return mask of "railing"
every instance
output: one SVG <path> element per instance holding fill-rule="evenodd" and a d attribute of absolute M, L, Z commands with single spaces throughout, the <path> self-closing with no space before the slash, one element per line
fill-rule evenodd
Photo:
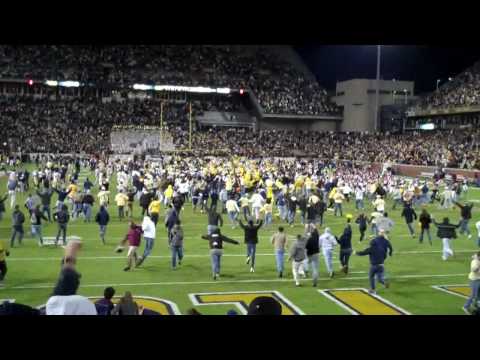
<path fill-rule="evenodd" d="M 443 108 L 439 108 L 433 109 L 435 108 L 421 109 L 412 109 L 407 111 L 407 117 L 432 116 L 435 115 L 450 115 L 466 113 L 471 113 L 480 112 L 480 105 L 471 105 L 469 106 L 460 106 Z"/>

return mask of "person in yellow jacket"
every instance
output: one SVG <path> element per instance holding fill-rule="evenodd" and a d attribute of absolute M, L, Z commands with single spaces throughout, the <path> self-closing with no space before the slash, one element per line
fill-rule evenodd
<path fill-rule="evenodd" d="M 9 256 L 9 251 L 8 242 L 5 240 L 0 239 L 0 288 L 3 287 L 3 281 L 7 273 L 7 268 L 6 257 Z"/>
<path fill-rule="evenodd" d="M 328 196 L 329 201 L 328 208 L 332 208 L 332 207 L 334 203 L 334 199 L 335 195 L 337 192 L 337 188 L 335 187 L 333 187 L 329 193 Z"/>
<path fill-rule="evenodd" d="M 123 219 L 125 214 L 124 210 L 129 198 L 128 197 L 123 191 L 120 191 L 115 197 L 115 201 L 117 205 L 118 209 L 118 213 L 119 219 Z"/>
<path fill-rule="evenodd" d="M 160 210 L 161 208 L 161 203 L 158 197 L 154 197 L 148 208 L 148 215 L 149 213 L 151 219 L 155 225 L 156 226 L 158 222 Z"/>
<path fill-rule="evenodd" d="M 174 192 L 173 188 L 171 184 L 169 184 L 167 188 L 164 192 L 164 205 L 166 206 L 169 204 L 171 204 L 173 196 L 173 192 Z"/>
<path fill-rule="evenodd" d="M 104 207 L 107 208 L 109 204 L 109 197 L 110 191 L 105 190 L 105 187 L 102 186 L 101 190 L 97 195 L 97 196 L 99 200 L 99 205 Z"/>

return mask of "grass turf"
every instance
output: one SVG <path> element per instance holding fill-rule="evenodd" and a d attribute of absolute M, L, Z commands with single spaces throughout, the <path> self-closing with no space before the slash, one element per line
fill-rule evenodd
<path fill-rule="evenodd" d="M 104 287 L 112 285 L 120 296 L 126 289 L 138 296 L 142 295 L 164 299 L 174 302 L 182 313 L 193 306 L 188 295 L 193 293 L 277 290 L 305 314 L 350 314 L 347 310 L 319 293 L 317 289 L 354 288 L 368 288 L 368 257 L 351 256 L 349 276 L 339 272 L 338 248 L 335 252 L 334 265 L 337 274 L 334 279 L 328 279 L 323 258 L 320 259 L 320 280 L 317 288 L 313 288 L 310 279 L 303 280 L 301 288 L 296 288 L 292 279 L 290 263 L 285 262 L 286 276 L 283 280 L 277 278 L 273 250 L 269 240 L 271 235 L 281 223 L 277 218 L 269 228 L 262 228 L 259 233 L 260 241 L 257 248 L 256 271 L 252 274 L 245 262 L 246 247 L 243 243 L 243 230 L 232 229 L 225 215 L 222 233 L 241 241 L 240 245 L 226 244 L 222 261 L 221 280 L 212 281 L 208 243 L 199 237 L 206 232 L 206 215 L 192 212 L 191 204 L 187 204 L 181 215 L 185 233 L 184 260 L 176 271 L 170 269 L 170 252 L 167 245 L 166 231 L 162 223 L 164 209 L 162 209 L 153 253 L 145 262 L 142 267 L 130 272 L 123 272 L 127 255 L 114 253 L 114 249 L 128 229 L 127 220 L 118 220 L 116 207 L 111 203 L 109 210 L 112 220 L 107 229 L 107 245 L 103 245 L 99 238 L 97 224 L 85 224 L 81 218 L 70 222 L 67 236 L 80 236 L 85 243 L 77 266 L 82 275 L 79 294 L 87 296 L 101 296 Z M 465 299 L 434 289 L 431 285 L 468 284 L 468 275 L 471 256 L 477 249 L 474 225 L 480 218 L 478 208 L 474 207 L 470 228 L 472 232 L 472 240 L 461 234 L 453 241 L 454 257 L 445 262 L 441 258 L 441 241 L 435 236 L 436 230 L 432 228 L 433 246 L 426 241 L 422 244 L 418 244 L 418 237 L 412 239 L 400 214 L 401 210 L 391 211 L 392 204 L 389 200 L 387 207 L 390 216 L 395 222 L 391 237 L 395 255 L 386 262 L 387 274 L 391 281 L 391 289 L 378 288 L 378 295 L 413 314 L 463 314 L 461 308 Z M 23 245 L 11 249 L 11 255 L 7 260 L 9 270 L 5 282 L 5 287 L 0 289 L 0 299 L 16 299 L 17 302 L 37 306 L 46 303 L 58 275 L 63 249 L 46 246 L 39 249 L 36 239 L 29 238 L 29 218 L 25 224 L 26 235 Z M 460 209 L 441 210 L 437 204 L 428 206 L 428 210 L 439 220 L 446 214 L 454 222 L 459 221 Z M 332 212 L 325 213 L 325 225 L 330 227 L 336 235 L 340 235 L 346 218 L 334 217 Z M 11 232 L 11 212 L 7 200 L 5 217 L 0 223 L 0 238 L 9 241 Z M 233 305 L 226 304 L 211 306 L 195 306 L 203 314 L 225 314 Z M 287 233 L 291 239 L 303 230 L 298 213 L 294 228 L 285 226 Z M 357 226 L 353 224 L 353 244 L 356 251 L 365 248 L 369 241 L 358 244 L 359 233 Z M 43 236 L 56 236 L 57 226 L 54 222 L 43 226 Z M 472 188 L 462 200 L 474 200 L 476 205 L 480 198 L 480 190 Z M 344 214 L 351 213 L 355 216 L 354 203 L 344 203 Z M 135 202 L 134 213 L 136 222 L 141 222 L 139 205 Z M 27 194 L 17 194 L 17 204 L 22 206 Z M 6 177 L 0 178 L 0 188 L 6 189 Z M 93 177 L 87 170 L 82 170 L 80 186 L 85 175 Z M 115 193 L 115 181 L 111 180 L 111 185 L 113 197 Z M 371 205 L 367 205 L 366 214 L 372 211 Z M 143 252 L 143 239 L 139 254 Z M 99 209 L 95 205 L 94 214 Z"/>

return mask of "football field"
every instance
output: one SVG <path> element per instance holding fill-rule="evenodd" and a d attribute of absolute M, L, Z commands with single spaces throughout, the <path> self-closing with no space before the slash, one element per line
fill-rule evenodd
<path fill-rule="evenodd" d="M 84 244 L 76 267 L 82 275 L 79 294 L 90 297 L 102 296 L 104 287 L 113 286 L 118 296 L 129 290 L 139 302 L 156 311 L 167 314 L 183 314 L 190 308 L 194 307 L 203 314 L 225 314 L 230 308 L 244 313 L 246 305 L 260 292 L 276 298 L 282 303 L 285 314 L 331 315 L 366 314 L 407 314 L 420 315 L 463 314 L 462 306 L 469 291 L 467 278 L 472 254 L 478 250 L 475 222 L 480 220 L 480 190 L 472 188 L 460 198 L 463 204 L 467 199 L 474 202 L 473 218 L 470 222 L 471 239 L 459 234 L 452 242 L 455 255 L 447 261 L 441 259 L 441 240 L 436 237 L 436 227 L 432 228 L 433 247 L 425 240 L 423 244 L 418 243 L 419 226 L 417 222 L 415 239 L 410 236 L 404 219 L 400 218 L 401 208 L 391 211 L 392 203 L 388 201 L 387 210 L 395 225 L 390 237 L 394 250 L 393 257 L 386 259 L 386 269 L 391 286 L 388 290 L 379 285 L 376 297 L 367 293 L 369 258 L 352 255 L 350 262 L 350 272 L 347 276 L 339 271 L 338 247 L 335 251 L 334 265 L 336 272 L 334 279 L 328 278 L 323 258 L 320 259 L 320 280 L 317 288 L 312 287 L 311 278 L 302 279 L 302 287 L 295 287 L 291 272 L 291 264 L 286 262 L 286 277 L 278 279 L 270 237 L 279 225 L 284 225 L 290 241 L 304 230 L 298 213 L 293 229 L 275 218 L 272 226 L 260 229 L 255 273 L 250 273 L 245 261 L 246 246 L 243 242 L 243 232 L 240 228 L 233 229 L 226 215 L 221 233 L 240 241 L 240 245 L 225 244 L 220 280 L 212 280 L 208 243 L 199 237 L 207 231 L 207 215 L 192 211 L 191 203 L 187 203 L 180 216 L 185 234 L 184 259 L 178 270 L 172 270 L 166 230 L 163 224 L 164 208 L 161 213 L 153 253 L 140 268 L 125 273 L 126 253 L 117 254 L 113 251 L 128 230 L 128 220 L 119 221 L 114 201 L 116 180 L 112 179 L 109 212 L 112 220 L 107 228 L 107 245 L 101 244 L 97 225 L 93 223 L 85 224 L 82 218 L 70 221 L 67 236 L 80 237 Z M 11 254 L 7 259 L 8 269 L 4 288 L 0 288 L 0 299 L 10 299 L 33 306 L 45 304 L 51 293 L 58 276 L 63 249 L 49 245 L 40 248 L 30 234 L 30 224 L 24 204 L 26 194 L 17 193 L 17 202 L 26 216 L 24 243 L 10 250 Z M 332 210 L 325 213 L 324 223 L 338 236 L 342 233 L 347 213 L 357 216 L 353 202 L 344 202 L 344 217 L 334 217 Z M 438 221 L 448 215 L 453 223 L 459 223 L 460 209 L 442 210 L 436 202 L 428 205 L 428 210 Z M 0 224 L 0 238 L 9 242 L 11 233 L 11 211 L 8 199 L 5 203 L 7 210 Z M 363 250 L 368 244 L 368 239 L 360 244 L 357 224 L 352 224 L 354 250 Z M 56 236 L 57 227 L 56 223 L 44 223 L 43 234 L 47 239 Z M 135 201 L 134 220 L 141 224 L 141 210 Z M 0 196 L 6 193 L 6 177 L 0 178 Z M 93 173 L 82 171 L 79 183 L 81 188 L 85 175 L 94 180 Z M 366 202 L 366 214 L 370 214 L 374 208 Z M 52 199 L 52 207 L 57 199 L 55 194 Z M 143 253 L 143 239 L 139 254 Z M 95 205 L 93 215 L 99 209 Z"/>

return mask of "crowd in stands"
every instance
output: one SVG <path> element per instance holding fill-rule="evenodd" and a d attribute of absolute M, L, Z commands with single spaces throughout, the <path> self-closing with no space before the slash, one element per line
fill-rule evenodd
<path fill-rule="evenodd" d="M 438 88 L 439 89 L 420 99 L 417 105 L 417 107 L 421 109 L 436 108 L 445 108 L 478 105 L 480 104 L 480 61 L 479 61 L 459 75 Z"/>
<path fill-rule="evenodd" d="M 17 46 L 1 45 L 0 50 L 0 78 L 75 80 L 87 84 L 113 84 L 120 87 L 126 87 L 138 83 L 147 83 L 192 86 L 229 87 L 234 89 L 251 88 L 258 98 L 259 102 L 265 113 L 305 115 L 325 115 L 339 112 L 337 107 L 329 101 L 325 90 L 320 87 L 316 81 L 309 79 L 288 62 L 282 60 L 266 47 L 202 46 L 174 45 L 142 46 L 57 46 L 53 45 Z"/>

